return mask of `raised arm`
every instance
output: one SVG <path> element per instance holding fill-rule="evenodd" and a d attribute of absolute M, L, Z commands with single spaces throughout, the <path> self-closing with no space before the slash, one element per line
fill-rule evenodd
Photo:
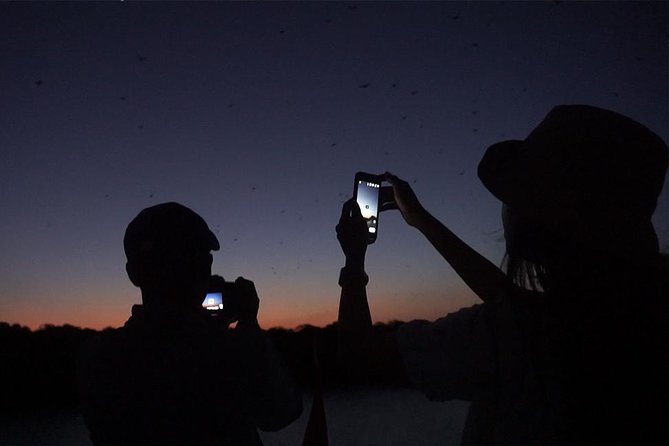
<path fill-rule="evenodd" d="M 423 234 L 463 280 L 482 301 L 490 301 L 511 284 L 503 271 L 464 242 L 433 216 L 422 206 L 408 183 L 389 173 L 385 173 L 383 178 L 392 185 L 396 204 L 405 220 L 410 225 L 416 228 Z"/>
<path fill-rule="evenodd" d="M 340 270 L 339 282 L 341 292 L 338 316 L 339 335 L 338 352 L 341 361 L 346 364 L 355 364 L 366 359 L 368 355 L 373 332 L 372 321 L 366 293 L 366 288 L 368 277 L 364 269 L 367 246 L 367 227 L 356 200 L 352 199 L 343 204 L 340 220 L 336 227 L 337 238 L 345 255 L 345 266 Z"/>
<path fill-rule="evenodd" d="M 343 205 L 341 218 L 336 228 L 338 239 L 346 258 L 346 262 L 340 273 L 339 282 L 341 293 L 338 320 L 338 351 L 339 363 L 352 379 L 374 379 L 382 375 L 403 376 L 404 373 L 396 339 L 393 333 L 375 331 L 367 299 L 366 290 L 368 279 L 364 269 L 365 256 L 368 244 L 367 225 L 355 200 L 351 199 Z"/>

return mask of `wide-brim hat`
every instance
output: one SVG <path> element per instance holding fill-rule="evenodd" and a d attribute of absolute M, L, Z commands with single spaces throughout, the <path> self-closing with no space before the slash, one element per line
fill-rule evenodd
<path fill-rule="evenodd" d="M 143 209 L 130 223 L 126 230 L 123 242 L 127 260 L 148 260 L 156 257 L 178 253 L 215 251 L 220 249 L 219 242 L 202 217 L 186 206 L 173 202 L 167 202 Z"/>
<path fill-rule="evenodd" d="M 658 242 L 651 220 L 663 185 L 669 159 L 668 147 L 661 138 L 640 123 L 615 112 L 587 105 L 561 105 L 552 109 L 544 119 L 525 139 L 499 142 L 489 147 L 478 165 L 478 175 L 487 189 L 508 206 L 532 214 L 535 218 L 564 235 L 574 235 L 578 242 L 588 244 L 593 247 L 627 254 L 635 252 L 658 252 Z"/>

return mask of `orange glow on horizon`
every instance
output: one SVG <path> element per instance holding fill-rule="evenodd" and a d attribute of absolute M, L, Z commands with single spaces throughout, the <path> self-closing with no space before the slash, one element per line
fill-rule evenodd
<path fill-rule="evenodd" d="M 12 324 L 17 323 L 34 331 L 47 324 L 58 326 L 68 324 L 78 327 L 99 330 L 110 327 L 121 327 L 130 316 L 132 303 L 128 305 L 119 305 L 111 307 L 86 305 L 49 308 L 36 308 L 26 305 L 14 306 L 4 314 L 2 322 Z M 476 303 L 469 290 L 443 296 L 424 296 L 407 304 L 408 299 L 399 300 L 388 297 L 378 296 L 371 298 L 370 307 L 374 322 L 386 323 L 394 320 L 405 321 L 416 319 L 434 320 L 458 309 Z M 304 325 L 324 327 L 337 321 L 338 299 L 334 301 L 322 300 L 318 306 L 300 307 L 288 307 L 273 305 L 261 306 L 258 317 L 260 325 L 265 329 L 276 328 L 294 329 Z"/>

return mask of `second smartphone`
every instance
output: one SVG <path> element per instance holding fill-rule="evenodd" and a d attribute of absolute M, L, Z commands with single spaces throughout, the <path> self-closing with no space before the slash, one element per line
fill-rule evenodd
<path fill-rule="evenodd" d="M 380 192 L 382 179 L 379 176 L 363 172 L 357 172 L 355 176 L 354 185 L 354 197 L 360 208 L 363 217 L 367 223 L 368 233 L 368 243 L 372 243 L 376 240 L 378 229 L 379 203 Z"/>

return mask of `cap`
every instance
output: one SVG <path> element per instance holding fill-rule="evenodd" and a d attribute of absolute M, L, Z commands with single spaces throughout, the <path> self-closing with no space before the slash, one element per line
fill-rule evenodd
<path fill-rule="evenodd" d="M 202 217 L 187 207 L 175 202 L 167 202 L 143 209 L 130 223 L 125 232 L 123 243 L 126 256 L 128 260 L 145 258 L 172 252 L 194 251 L 203 250 L 220 250 L 220 244 Z"/>

